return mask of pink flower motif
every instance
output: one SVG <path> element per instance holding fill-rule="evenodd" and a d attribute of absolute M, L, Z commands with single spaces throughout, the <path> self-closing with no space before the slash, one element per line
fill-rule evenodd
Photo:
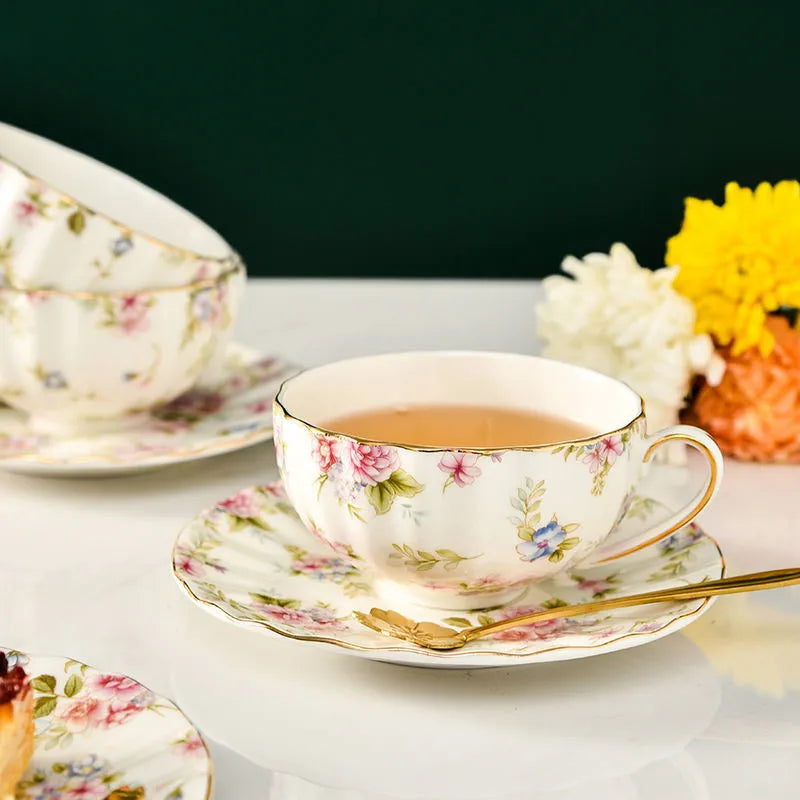
<path fill-rule="evenodd" d="M 48 302 L 51 297 L 50 293 L 43 291 L 37 291 L 33 290 L 26 293 L 28 301 L 31 305 L 42 305 Z"/>
<path fill-rule="evenodd" d="M 576 583 L 576 587 L 585 591 L 589 591 L 595 594 L 607 591 L 612 585 L 608 581 L 600 580 L 585 579 Z"/>
<path fill-rule="evenodd" d="M 206 262 L 201 262 L 195 272 L 192 281 L 198 281 L 203 280 L 207 278 L 211 275 L 211 270 L 209 264 Z"/>
<path fill-rule="evenodd" d="M 205 753 L 205 746 L 198 733 L 193 731 L 183 740 L 176 743 L 176 749 L 184 755 L 199 755 Z"/>
<path fill-rule="evenodd" d="M 473 453 L 464 453 L 456 451 L 444 453 L 437 466 L 441 471 L 449 473 L 454 481 L 459 487 L 463 487 L 472 484 L 476 478 L 481 475 L 481 471 L 477 464 L 478 456 Z"/>
<path fill-rule="evenodd" d="M 175 563 L 178 571 L 181 573 L 194 578 L 202 578 L 205 574 L 205 569 L 198 560 L 185 554 L 181 554 L 176 559 Z"/>
<path fill-rule="evenodd" d="M 107 796 L 108 786 L 100 780 L 96 778 L 82 779 L 79 783 L 71 783 L 68 785 L 60 788 L 58 796 L 75 800 L 83 800 L 95 798 L 103 798 Z"/>
<path fill-rule="evenodd" d="M 34 203 L 28 200 L 25 200 L 16 202 L 15 209 L 17 220 L 26 224 L 31 225 L 34 218 L 38 216 L 38 208 Z"/>
<path fill-rule="evenodd" d="M 304 612 L 289 608 L 279 606 L 267 605 L 259 605 L 258 608 L 265 614 L 275 620 L 290 626 L 305 625 L 308 621 L 308 617 Z"/>
<path fill-rule="evenodd" d="M 603 466 L 605 459 L 604 455 L 598 446 L 595 445 L 588 449 L 583 459 L 583 463 L 588 464 L 591 473 L 597 473 L 599 469 Z"/>
<path fill-rule="evenodd" d="M 120 701 L 126 701 L 140 694 L 144 691 L 143 687 L 135 681 L 125 676 L 109 674 L 101 674 L 88 677 L 85 684 L 96 695 L 105 699 Z"/>
<path fill-rule="evenodd" d="M 505 454 L 504 450 L 490 453 L 490 458 L 492 462 L 498 463 L 502 462 L 502 459 Z"/>
<path fill-rule="evenodd" d="M 169 420 L 178 417 L 198 418 L 218 413 L 223 407 L 225 403 L 225 398 L 221 393 L 193 390 L 185 393 L 159 408 L 156 413 L 161 418 Z"/>
<path fill-rule="evenodd" d="M 100 721 L 99 727 L 104 728 L 111 728 L 124 724 L 144 710 L 146 706 L 133 703 L 112 702 L 108 707 L 106 715 L 104 719 Z"/>
<path fill-rule="evenodd" d="M 597 444 L 597 448 L 601 453 L 604 459 L 612 466 L 615 462 L 617 457 L 623 454 L 624 450 L 624 446 L 620 435 L 612 435 L 603 439 Z"/>
<path fill-rule="evenodd" d="M 262 486 L 263 491 L 269 494 L 279 500 L 288 500 L 282 483 L 270 483 Z"/>
<path fill-rule="evenodd" d="M 119 299 L 117 306 L 117 321 L 120 328 L 125 334 L 130 334 L 148 329 L 148 322 L 147 315 L 149 304 L 147 300 L 141 296 L 137 295 L 129 295 Z"/>
<path fill-rule="evenodd" d="M 370 486 L 374 485 L 388 479 L 395 470 L 400 466 L 399 457 L 395 449 L 388 446 L 363 444 L 353 441 L 349 441 L 344 445 L 341 459 L 355 482 Z"/>
<path fill-rule="evenodd" d="M 260 509 L 253 490 L 243 490 L 218 504 L 218 507 L 239 518 L 251 518 L 256 517 L 260 514 Z"/>
<path fill-rule="evenodd" d="M 313 446 L 313 456 L 322 473 L 327 473 L 330 469 L 338 460 L 339 443 L 337 439 L 318 434 L 315 438 Z"/>
<path fill-rule="evenodd" d="M 266 400 L 259 400 L 246 404 L 245 408 L 248 413 L 259 414 L 266 413 L 270 411 L 272 407 L 272 401 L 264 399 Z"/>
<path fill-rule="evenodd" d="M 248 384 L 247 378 L 243 375 L 234 375 L 227 380 L 225 384 L 226 389 L 232 391 L 239 391 L 245 388 Z"/>
<path fill-rule="evenodd" d="M 529 625 L 494 634 L 491 638 L 502 641 L 520 641 L 543 640 L 552 638 L 564 629 L 564 619 L 554 619 L 534 623 Z M 504 610 L 501 616 L 502 619 L 508 619 L 542 610 L 538 605 L 528 607 L 509 607 Z"/>
<path fill-rule="evenodd" d="M 106 704 L 96 697 L 88 696 L 77 696 L 59 707 L 54 716 L 63 723 L 66 730 L 70 733 L 80 733 L 91 727 L 97 727 L 106 716 L 107 708 Z"/>

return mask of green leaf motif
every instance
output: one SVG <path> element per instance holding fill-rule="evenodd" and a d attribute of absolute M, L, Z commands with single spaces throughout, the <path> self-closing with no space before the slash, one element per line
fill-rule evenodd
<path fill-rule="evenodd" d="M 264 605 L 281 607 L 285 608 L 296 609 L 300 607 L 300 601 L 293 599 L 285 599 L 258 593 L 250 593 L 251 598 L 257 603 Z"/>
<path fill-rule="evenodd" d="M 580 523 L 570 523 L 562 526 L 562 529 L 567 533 L 571 533 L 576 530 L 580 527 Z"/>
<path fill-rule="evenodd" d="M 469 557 L 462 556 L 450 549 L 444 548 L 438 549 L 433 553 L 427 551 L 415 550 L 407 544 L 400 545 L 393 542 L 394 552 L 389 555 L 389 559 L 402 559 L 405 566 L 410 567 L 419 572 L 428 571 L 439 565 L 443 566 L 445 570 L 451 571 L 457 568 L 461 562 L 478 558 L 481 554 Z"/>
<path fill-rule="evenodd" d="M 553 563 L 558 563 L 563 560 L 564 554 L 562 550 L 558 549 L 548 556 L 548 560 Z"/>
<path fill-rule="evenodd" d="M 408 498 L 412 497 L 423 491 L 424 486 L 414 479 L 409 473 L 402 469 L 398 469 L 392 473 L 385 483 L 389 483 L 396 495 Z"/>
<path fill-rule="evenodd" d="M 50 714 L 55 710 L 57 702 L 56 697 L 51 696 L 38 697 L 35 703 L 33 714 L 34 718 L 40 718 L 48 716 Z"/>
<path fill-rule="evenodd" d="M 447 624 L 457 628 L 463 628 L 472 627 L 472 623 L 468 619 L 459 617 L 449 617 L 442 620 L 444 624 Z"/>
<path fill-rule="evenodd" d="M 65 695 L 70 698 L 77 694 L 83 688 L 83 681 L 78 675 L 72 675 L 66 680 L 64 691 Z"/>
<path fill-rule="evenodd" d="M 551 609 L 561 607 L 565 607 L 569 604 L 562 599 L 558 598 L 551 598 L 541 603 L 542 608 L 547 609 Z"/>
<path fill-rule="evenodd" d="M 79 236 L 83 231 L 86 224 L 86 220 L 83 211 L 79 208 L 67 217 L 67 226 L 72 233 Z"/>
<path fill-rule="evenodd" d="M 46 694 L 51 694 L 55 692 L 56 681 L 55 676 L 44 674 L 36 677 L 31 680 L 31 684 L 35 691 Z"/>
<path fill-rule="evenodd" d="M 563 540 L 560 545 L 558 549 L 566 550 L 571 549 L 578 545 L 581 540 L 577 537 L 570 537 Z"/>
<path fill-rule="evenodd" d="M 387 513 L 391 509 L 395 495 L 395 490 L 389 480 L 387 480 L 366 488 L 366 494 L 368 501 L 375 511 L 378 516 Z"/>

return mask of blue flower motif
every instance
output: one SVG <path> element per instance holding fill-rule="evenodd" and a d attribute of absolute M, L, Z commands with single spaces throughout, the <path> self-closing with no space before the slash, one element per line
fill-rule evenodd
<path fill-rule="evenodd" d="M 66 765 L 68 774 L 72 777 L 79 777 L 88 778 L 105 770 L 105 762 L 96 755 L 92 754 L 81 760 L 70 762 Z"/>
<path fill-rule="evenodd" d="M 121 236 L 112 243 L 111 249 L 114 256 L 120 257 L 124 255 L 132 249 L 134 245 L 132 240 L 125 236 Z"/>
<path fill-rule="evenodd" d="M 703 537 L 701 530 L 695 525 L 691 524 L 683 529 L 674 533 L 662 542 L 661 547 L 661 551 L 663 555 L 669 554 L 686 549 L 695 543 Z"/>
<path fill-rule="evenodd" d="M 0 650 L 0 652 L 6 656 L 7 668 L 9 671 L 18 665 L 24 667 L 29 663 L 29 657 L 26 655 L 17 651 L 11 650 Z"/>
<path fill-rule="evenodd" d="M 62 373 L 57 370 L 53 370 L 44 374 L 42 378 L 42 382 L 45 388 L 50 389 L 61 389 L 67 387 L 67 382 Z"/>
<path fill-rule="evenodd" d="M 558 522 L 554 519 L 534 532 L 533 539 L 529 541 L 524 541 L 517 545 L 517 550 L 522 560 L 531 562 L 541 558 L 550 556 L 566 538 L 566 532 Z"/>

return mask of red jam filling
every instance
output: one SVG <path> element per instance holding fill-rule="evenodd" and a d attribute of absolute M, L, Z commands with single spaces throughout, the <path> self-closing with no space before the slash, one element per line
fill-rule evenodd
<path fill-rule="evenodd" d="M 0 651 L 0 705 L 10 702 L 15 699 L 27 684 L 27 677 L 23 669 L 18 665 L 9 670 L 6 655 Z"/>

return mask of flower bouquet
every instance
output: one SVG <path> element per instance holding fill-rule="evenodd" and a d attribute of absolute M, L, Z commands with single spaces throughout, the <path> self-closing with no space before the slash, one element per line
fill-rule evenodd
<path fill-rule="evenodd" d="M 800 304 L 800 183 L 786 180 L 773 186 L 763 182 L 754 191 L 728 183 L 722 207 L 707 200 L 687 199 L 682 230 L 667 243 L 667 263 L 681 264 L 674 286 L 692 301 L 697 311 L 697 330 L 709 334 L 725 364 L 724 376 L 717 385 L 699 381 L 683 417 L 708 430 L 727 454 L 744 460 L 800 462 L 800 332 L 797 327 Z"/>
<path fill-rule="evenodd" d="M 772 186 L 763 182 L 755 191 L 728 183 L 724 202 L 720 207 L 708 200 L 687 199 L 681 231 L 667 242 L 666 268 L 650 270 L 639 265 L 630 250 L 622 244 L 613 245 L 609 254 L 590 254 L 582 260 L 567 256 L 561 267 L 571 277 L 553 276 L 544 280 L 544 299 L 538 307 L 538 329 L 547 356 L 588 366 L 625 381 L 644 397 L 651 429 L 675 424 L 681 417 L 708 430 L 727 454 L 744 459 L 768 461 L 800 461 L 800 333 L 797 314 L 800 307 L 800 183 L 785 181 Z M 682 460 L 682 449 L 672 449 L 673 460 Z"/>

